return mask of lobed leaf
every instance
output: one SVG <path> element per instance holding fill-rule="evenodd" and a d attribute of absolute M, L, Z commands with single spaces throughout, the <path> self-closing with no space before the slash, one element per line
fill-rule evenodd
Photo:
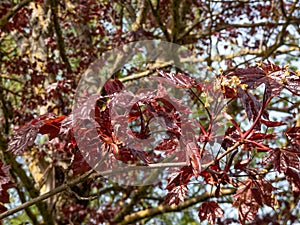
<path fill-rule="evenodd" d="M 248 221 L 252 221 L 255 217 L 258 212 L 259 207 L 263 204 L 273 207 L 274 205 L 274 200 L 272 197 L 272 192 L 275 188 L 270 183 L 264 180 L 254 180 L 250 179 L 240 184 L 236 193 L 234 196 L 234 201 L 232 205 L 238 207 L 239 215 L 239 219 L 242 224 L 244 224 Z"/>
<path fill-rule="evenodd" d="M 198 210 L 199 212 L 198 214 L 200 221 L 209 220 L 207 221 L 211 224 L 216 224 L 216 218 L 223 218 L 224 216 L 224 212 L 217 202 L 215 201 L 208 201 L 210 202 L 206 202 L 202 203 Z"/>

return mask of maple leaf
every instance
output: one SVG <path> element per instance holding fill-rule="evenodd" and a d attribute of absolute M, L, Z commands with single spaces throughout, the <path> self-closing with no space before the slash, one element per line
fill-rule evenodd
<path fill-rule="evenodd" d="M 234 196 L 234 201 L 232 205 L 238 207 L 239 215 L 239 219 L 242 224 L 245 224 L 246 221 L 252 221 L 255 217 L 258 212 L 259 207 L 263 204 L 273 207 L 274 203 L 274 200 L 271 193 L 275 188 L 268 182 L 264 180 L 254 180 L 250 179 L 240 184 L 236 193 Z"/>
<path fill-rule="evenodd" d="M 72 168 L 74 176 L 78 175 L 79 174 L 83 174 L 91 169 L 91 168 L 90 164 L 87 163 L 85 158 L 82 156 L 81 152 L 77 151 L 76 152 L 74 155 L 74 159 L 72 164 Z"/>
<path fill-rule="evenodd" d="M 232 77 L 238 77 L 240 84 L 236 89 L 237 95 L 241 100 L 246 113 L 249 120 L 254 120 L 257 116 L 262 107 L 265 107 L 268 102 L 275 96 L 279 96 L 279 95 L 284 88 L 296 95 L 300 95 L 300 78 L 295 72 L 287 70 L 289 68 L 282 68 L 269 62 L 264 64 L 260 67 L 251 67 L 243 69 L 238 68 L 223 75 L 224 78 Z M 259 102 L 253 94 L 249 92 L 249 89 L 254 89 L 262 84 L 266 85 L 265 86 L 265 94 L 263 102 Z M 263 112 L 262 114 L 264 118 L 268 118 L 268 113 L 265 108 L 263 108 Z M 255 128 L 259 130 L 261 123 L 259 120 Z M 269 122 L 267 126 L 275 126 L 275 124 Z M 241 85 L 247 85 L 247 91 L 245 88 L 241 88 Z"/>
<path fill-rule="evenodd" d="M 201 159 L 200 150 L 198 146 L 195 142 L 188 142 L 186 145 L 187 160 L 188 158 L 190 162 L 193 169 L 194 174 L 196 177 L 200 175 L 201 173 Z"/>
<path fill-rule="evenodd" d="M 294 146 L 300 150 L 300 127 L 294 127 L 287 129 L 286 134 L 287 137 L 290 143 Z"/>
<path fill-rule="evenodd" d="M 240 138 L 241 134 L 238 133 L 240 132 L 238 132 L 236 127 L 230 127 L 226 130 L 225 135 L 225 137 L 222 142 L 221 144 L 222 148 L 224 148 L 226 150 L 234 145 L 235 141 L 238 141 Z"/>
<path fill-rule="evenodd" d="M 241 99 L 242 103 L 243 106 L 246 112 L 247 116 L 249 120 L 255 120 L 259 114 L 260 111 L 263 106 L 263 103 L 262 103 L 251 93 L 247 90 L 242 90 L 244 89 L 239 88 L 237 94 L 240 99 Z M 266 109 L 263 109 L 263 113 L 262 115 L 266 118 L 268 118 L 268 113 Z M 260 124 L 258 122 L 257 127 L 259 130 Z"/>
<path fill-rule="evenodd" d="M 0 191 L 4 190 L 5 189 L 1 186 L 4 185 L 10 182 L 11 179 L 10 179 L 9 175 L 8 177 L 10 166 L 6 165 L 5 165 L 0 161 Z"/>
<path fill-rule="evenodd" d="M 300 173 L 299 169 L 298 171 L 293 168 L 288 168 L 285 173 L 287 179 L 291 185 L 292 187 L 292 191 L 295 198 L 296 199 L 298 199 L 300 195 Z"/>
<path fill-rule="evenodd" d="M 285 122 L 277 121 L 270 121 L 262 119 L 260 119 L 261 122 L 268 127 L 276 127 L 284 125 L 286 125 L 286 124 Z"/>
<path fill-rule="evenodd" d="M 155 78 L 158 80 L 168 84 L 174 86 L 178 88 L 190 88 L 195 87 L 198 91 L 202 91 L 201 85 L 193 78 L 190 77 L 182 73 L 176 73 L 178 74 L 173 73 L 169 73 L 161 70 L 158 70 L 158 74 L 162 76 L 162 77 L 166 79 L 161 79 Z"/>
<path fill-rule="evenodd" d="M 273 164 L 275 169 L 279 172 L 286 172 L 289 167 L 294 168 L 299 171 L 300 171 L 300 150 L 296 148 L 285 148 L 281 149 L 277 148 L 268 152 L 264 159 L 264 164 L 271 163 Z"/>
<path fill-rule="evenodd" d="M 107 94 L 111 95 L 112 94 L 121 92 L 124 88 L 124 86 L 121 82 L 120 80 L 116 79 L 115 79 L 111 81 L 106 81 L 105 85 L 104 83 L 104 88 L 107 93 Z"/>
<path fill-rule="evenodd" d="M 168 191 L 168 193 L 166 197 L 166 201 L 169 205 L 176 204 L 178 205 L 181 200 L 182 202 L 187 194 L 187 185 L 193 175 L 193 171 L 192 167 L 188 166 L 184 166 L 177 172 L 172 174 L 172 176 L 168 179 L 169 181 L 166 188 Z"/>
<path fill-rule="evenodd" d="M 165 199 L 166 202 L 170 205 L 174 204 L 178 205 L 181 202 L 183 202 L 187 194 L 187 186 L 185 185 L 179 185 L 181 186 L 176 186 L 169 191 Z"/>
<path fill-rule="evenodd" d="M 27 147 L 33 145 L 36 138 L 37 134 L 49 134 L 49 138 L 50 140 L 58 136 L 60 132 L 61 122 L 67 117 L 63 116 L 55 117 L 54 114 L 46 114 L 38 117 L 39 118 L 34 119 L 29 123 L 25 125 L 16 131 L 13 136 L 8 145 L 8 151 L 10 151 L 15 154 L 21 154 L 24 150 Z"/>
<path fill-rule="evenodd" d="M 165 154 L 169 154 L 176 150 L 177 147 L 179 143 L 178 142 L 178 141 L 172 138 L 168 138 L 167 140 L 166 138 L 162 140 L 155 148 L 155 150 L 164 151 L 167 153 Z"/>
<path fill-rule="evenodd" d="M 217 218 L 223 218 L 224 216 L 224 212 L 216 201 L 208 201 L 210 202 L 206 202 L 202 203 L 198 210 L 199 211 L 198 215 L 200 220 L 202 221 L 207 220 L 211 224 L 215 224 L 216 217 Z"/>
<path fill-rule="evenodd" d="M 140 164 L 139 160 L 143 160 L 141 161 L 145 164 L 149 164 L 150 163 L 147 152 L 143 151 L 136 150 L 128 147 L 124 147 L 118 148 L 117 145 L 113 144 L 111 144 L 112 150 L 114 151 L 112 151 L 116 159 L 122 161 L 123 163 L 130 164 Z"/>
<path fill-rule="evenodd" d="M 44 120 L 43 121 L 44 124 L 40 127 L 39 132 L 41 134 L 49 134 L 49 139 L 51 140 L 59 135 L 62 121 L 67 117 L 65 116 L 58 116 L 60 117 L 52 118 L 47 118 Z"/>
<path fill-rule="evenodd" d="M 261 84 L 265 84 L 266 92 L 266 99 L 270 99 L 275 96 L 279 96 L 279 95 L 284 88 L 288 90 L 292 93 L 296 95 L 300 95 L 300 78 L 295 72 L 291 71 L 287 68 L 283 67 L 283 68 L 269 62 L 267 63 L 263 63 L 261 67 L 250 67 L 242 69 L 243 68 L 238 68 L 232 71 L 223 76 L 230 77 L 237 76 L 241 82 L 241 84 L 246 84 L 249 89 L 254 89 L 261 85 Z"/>

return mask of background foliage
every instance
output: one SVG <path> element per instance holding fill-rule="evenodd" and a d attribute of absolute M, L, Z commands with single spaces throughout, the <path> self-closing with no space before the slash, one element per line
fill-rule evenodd
<path fill-rule="evenodd" d="M 97 224 L 196 224 L 203 220 L 219 224 L 241 223 L 260 224 L 293 224 L 300 216 L 299 208 L 300 176 L 300 136 L 299 107 L 300 83 L 299 78 L 300 2 L 296 0 L 260 1 L 143 0 L 121 1 L 91 0 L 65 1 L 51 0 L 6 0 L 0 2 L 0 124 L 1 128 L 0 143 L 1 154 L 0 171 L 0 217 L 5 224 Z M 149 39 L 163 40 L 185 46 L 192 52 L 200 66 L 196 69 L 200 78 L 214 73 L 229 104 L 226 116 L 228 129 L 223 137 L 222 148 L 205 170 L 201 171 L 199 164 L 204 152 L 200 152 L 200 144 L 188 152 L 190 162 L 167 180 L 148 186 L 121 186 L 98 175 L 85 163 L 73 137 L 73 127 L 68 123 L 74 102 L 74 94 L 81 76 L 88 66 L 105 52 L 126 43 Z M 162 76 L 179 88 L 201 92 L 202 84 L 196 85 L 196 81 L 184 74 L 168 74 L 168 68 L 161 69 L 159 65 L 150 64 L 143 67 L 137 66 L 116 76 L 123 84 L 115 79 L 105 90 L 111 99 L 125 85 L 144 76 Z M 197 142 L 206 143 L 210 137 L 209 125 L 213 120 L 203 113 L 202 127 Z M 99 105 L 99 123 L 102 127 L 101 133 L 110 138 L 109 125 L 103 124 L 106 114 L 104 105 Z M 132 149 L 115 149 L 114 156 L 126 161 L 133 156 Z M 162 151 L 173 146 L 166 143 L 160 147 Z M 204 107 L 203 101 L 196 98 L 195 104 Z M 154 98 L 152 102 L 143 102 L 147 106 L 158 100 Z M 147 163 L 146 156 L 132 160 L 143 160 Z M 110 141 L 110 150 L 116 146 Z M 145 129 L 140 135 L 148 134 Z M 167 105 L 162 109 L 168 111 Z"/>

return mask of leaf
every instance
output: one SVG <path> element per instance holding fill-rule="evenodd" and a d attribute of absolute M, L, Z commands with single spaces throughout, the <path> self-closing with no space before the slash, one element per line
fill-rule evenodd
<path fill-rule="evenodd" d="M 187 186 L 185 185 L 179 185 L 181 186 L 176 186 L 169 191 L 166 197 L 166 202 L 170 205 L 174 204 L 178 205 L 181 202 L 183 202 L 187 194 Z"/>
<path fill-rule="evenodd" d="M 246 221 L 252 221 L 255 217 L 258 212 L 259 207 L 263 204 L 273 207 L 274 203 L 274 199 L 272 197 L 272 192 L 274 189 L 272 185 L 268 182 L 264 180 L 254 180 L 250 179 L 240 184 L 236 193 L 234 196 L 234 201 L 232 205 L 238 207 L 239 213 L 239 219 L 242 224 L 245 224 Z"/>
<path fill-rule="evenodd" d="M 168 179 L 168 183 L 166 189 L 169 190 L 173 189 L 175 186 L 186 185 L 187 185 L 190 180 L 190 179 L 193 175 L 193 171 L 192 167 L 188 166 L 184 166 L 178 171 L 172 174 L 170 178 Z"/>
<path fill-rule="evenodd" d="M 49 139 L 51 140 L 59 135 L 62 121 L 67 117 L 65 116 L 58 116 L 60 117 L 52 118 L 48 118 L 44 120 L 43 119 L 44 125 L 40 127 L 39 132 L 41 134 L 49 134 Z"/>
<path fill-rule="evenodd" d="M 179 143 L 178 142 L 178 141 L 172 138 L 168 138 L 167 140 L 166 138 L 162 140 L 155 148 L 155 150 L 164 151 L 167 153 L 165 154 L 169 154 L 175 151 Z"/>
<path fill-rule="evenodd" d="M 140 161 L 141 159 L 144 164 L 148 164 L 150 163 L 147 152 L 133 149 L 128 147 L 124 147 L 118 148 L 117 145 L 116 145 L 112 143 L 111 145 L 112 151 L 116 159 L 117 159 L 127 164 L 133 164 L 140 165 L 141 163 Z"/>
<path fill-rule="evenodd" d="M 243 106 L 246 112 L 247 116 L 250 121 L 256 119 L 259 113 L 259 112 L 263 106 L 263 104 L 251 93 L 246 90 L 239 88 L 238 91 L 238 97 L 241 99 L 242 103 Z M 266 118 L 268 118 L 268 113 L 266 109 L 262 109 L 264 110 L 262 115 Z M 258 123 L 257 126 L 258 130 L 260 127 L 260 123 Z"/>
<path fill-rule="evenodd" d="M 168 183 L 166 188 L 168 191 L 168 193 L 166 197 L 166 202 L 170 205 L 174 204 L 178 205 L 180 201 L 183 201 L 187 194 L 187 185 L 193 175 L 193 171 L 192 167 L 188 166 L 185 166 L 175 173 L 174 172 L 168 180 Z"/>
<path fill-rule="evenodd" d="M 289 141 L 292 145 L 296 147 L 300 150 L 300 127 L 294 127 L 287 129 L 286 134 L 286 135 Z"/>
<path fill-rule="evenodd" d="M 269 163 L 273 164 L 275 169 L 279 172 L 286 172 L 289 167 L 294 168 L 299 171 L 300 171 L 300 150 L 299 150 L 295 148 L 288 148 L 278 149 L 279 148 L 269 151 L 267 155 L 263 160 L 265 164 Z"/>
<path fill-rule="evenodd" d="M 230 127 L 226 130 L 225 135 L 225 137 L 222 142 L 221 146 L 226 150 L 234 145 L 234 140 L 237 141 L 240 139 L 240 135 L 239 135 L 236 127 Z"/>
<path fill-rule="evenodd" d="M 263 63 L 261 67 L 249 67 L 243 69 L 239 68 L 226 74 L 225 76 L 237 76 L 240 80 L 242 84 L 247 84 L 249 89 L 254 89 L 261 85 L 261 84 L 265 84 L 266 92 L 266 99 L 271 98 L 280 94 L 283 88 L 287 89 L 292 93 L 296 95 L 300 95 L 300 78 L 295 72 L 291 71 L 287 68 L 278 66 L 269 62 L 267 63 Z"/>
<path fill-rule="evenodd" d="M 260 121 L 265 125 L 268 127 L 275 127 L 285 125 L 287 124 L 285 122 L 275 121 L 270 121 L 262 119 Z"/>
<path fill-rule="evenodd" d="M 291 185 L 292 187 L 292 191 L 295 198 L 296 199 L 298 199 L 300 195 L 300 173 L 299 169 L 298 171 L 292 168 L 288 168 L 285 173 L 285 175 L 287 179 Z"/>
<path fill-rule="evenodd" d="M 14 154 L 21 154 L 24 150 L 27 147 L 33 145 L 40 128 L 44 125 L 43 118 L 44 120 L 45 116 L 41 116 L 36 119 L 33 120 L 29 123 L 25 125 L 18 130 L 14 133 L 13 137 L 8 144 L 8 151 L 12 152 Z"/>
<path fill-rule="evenodd" d="M 189 160 L 193 169 L 194 173 L 194 174 L 196 177 L 200 175 L 201 173 L 201 159 L 200 150 L 198 146 L 195 142 L 191 142 L 191 141 L 187 143 L 186 144 L 186 152 Z"/>
<path fill-rule="evenodd" d="M 83 174 L 91 169 L 91 166 L 87 163 L 85 158 L 82 156 L 81 152 L 77 151 L 76 151 L 72 165 L 72 168 L 74 176 L 78 175 L 79 174 Z"/>
<path fill-rule="evenodd" d="M 223 218 L 224 216 L 224 211 L 220 208 L 219 204 L 215 201 L 208 201 L 210 202 L 205 202 L 199 207 L 198 211 L 199 211 L 198 215 L 201 222 L 207 219 L 210 224 L 215 224 L 216 217 L 217 218 Z"/>
<path fill-rule="evenodd" d="M 124 86 L 121 82 L 120 80 L 116 79 L 115 79 L 111 81 L 106 81 L 106 83 L 104 85 L 104 89 L 106 90 L 107 94 L 111 95 L 112 94 L 121 92 L 124 88 Z"/>
<path fill-rule="evenodd" d="M 4 190 L 4 188 L 2 186 L 9 183 L 11 180 L 12 179 L 8 176 L 10 167 L 11 166 L 5 165 L 0 161 L 0 191 Z"/>
<path fill-rule="evenodd" d="M 182 73 L 176 73 L 178 74 L 173 73 L 169 73 L 161 70 L 158 70 L 158 74 L 165 78 L 164 80 L 160 79 L 158 79 L 158 80 L 168 84 L 174 86 L 178 88 L 189 88 L 193 87 L 197 88 L 198 91 L 201 91 L 202 89 L 200 85 L 200 84 L 197 83 L 195 79 L 188 76 Z"/>
<path fill-rule="evenodd" d="M 25 125 L 15 132 L 12 139 L 10 141 L 8 145 L 8 151 L 10 151 L 15 154 L 21 154 L 24 150 L 27 147 L 33 145 L 36 138 L 37 134 L 50 134 L 49 138 L 50 140 L 58 136 L 60 132 L 60 129 L 62 121 L 67 117 L 63 116 L 55 117 L 54 114 L 46 114 L 41 116 L 40 116 L 36 119 L 34 119 L 29 123 Z"/>

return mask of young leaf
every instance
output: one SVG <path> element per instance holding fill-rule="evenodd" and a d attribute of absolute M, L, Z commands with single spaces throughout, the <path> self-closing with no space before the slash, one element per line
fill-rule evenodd
<path fill-rule="evenodd" d="M 187 186 L 185 185 L 179 185 L 181 186 L 176 186 L 171 189 L 168 193 L 166 197 L 166 202 L 170 205 L 174 204 L 178 205 L 181 202 L 183 202 L 187 194 Z"/>
<path fill-rule="evenodd" d="M 170 85 L 174 86 L 178 88 L 189 88 L 193 87 L 197 88 L 198 92 L 202 90 L 200 84 L 197 83 L 196 80 L 182 73 L 176 73 L 178 74 L 170 73 L 160 70 L 158 70 L 158 74 L 165 78 L 164 80 L 160 79 L 159 80 Z"/>
<path fill-rule="evenodd" d="M 217 218 L 223 218 L 224 216 L 224 211 L 220 208 L 219 204 L 215 201 L 208 201 L 210 202 L 205 202 L 199 207 L 198 211 L 199 211 L 198 215 L 201 222 L 207 219 L 210 224 L 215 224 L 216 217 Z"/>
<path fill-rule="evenodd" d="M 168 191 L 168 193 L 166 197 L 166 202 L 170 205 L 174 204 L 178 205 L 181 200 L 182 202 L 187 194 L 187 185 L 193 175 L 193 171 L 192 167 L 184 166 L 186 167 L 183 167 L 177 172 L 173 174 L 172 175 L 169 179 L 169 180 L 168 184 L 166 188 Z"/>
<path fill-rule="evenodd" d="M 294 127 L 287 129 L 286 134 L 286 135 L 289 141 L 292 145 L 296 147 L 300 150 L 300 127 Z"/>
<path fill-rule="evenodd" d="M 300 150 L 299 150 L 295 148 L 288 148 L 280 149 L 276 148 L 278 149 L 272 149 L 274 150 L 268 152 L 267 156 L 264 159 L 265 164 L 269 163 L 273 164 L 275 169 L 279 172 L 286 172 L 289 167 L 294 168 L 299 171 L 300 171 Z"/>
<path fill-rule="evenodd" d="M 255 217 L 258 212 L 259 207 L 265 204 L 269 206 L 273 206 L 274 202 L 271 193 L 274 189 L 272 185 L 268 182 L 264 180 L 254 180 L 250 179 L 240 184 L 236 193 L 234 196 L 234 201 L 232 205 L 238 207 L 239 213 L 239 218 L 241 223 L 244 224 L 248 221 L 252 221 Z"/>

